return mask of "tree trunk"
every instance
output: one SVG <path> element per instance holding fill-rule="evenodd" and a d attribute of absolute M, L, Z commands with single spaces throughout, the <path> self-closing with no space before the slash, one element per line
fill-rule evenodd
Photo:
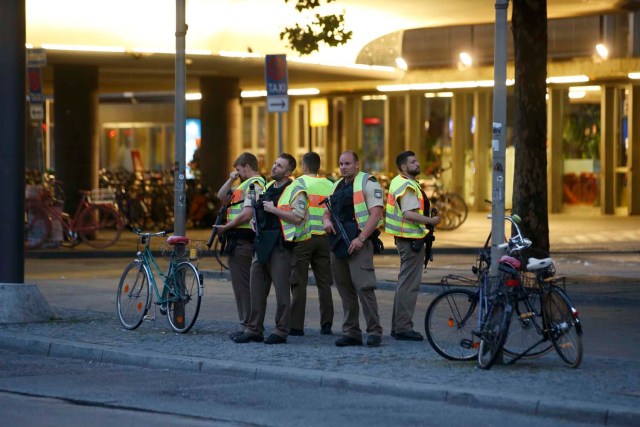
<path fill-rule="evenodd" d="M 546 110 L 547 24 L 547 0 L 513 0 L 512 24 L 514 39 L 515 67 L 515 130 L 514 134 L 515 154 L 513 204 L 514 212 L 522 217 L 522 233 L 533 241 L 533 248 L 549 252 L 549 237 L 547 191 Z"/>

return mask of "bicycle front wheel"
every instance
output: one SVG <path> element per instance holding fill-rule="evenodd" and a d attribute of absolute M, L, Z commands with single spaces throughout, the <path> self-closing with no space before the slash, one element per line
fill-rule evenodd
<path fill-rule="evenodd" d="M 569 366 L 576 369 L 580 364 L 583 356 L 582 333 L 581 324 L 578 317 L 577 312 L 574 308 L 569 298 L 564 291 L 556 287 L 552 287 L 544 296 L 544 308 L 545 322 L 548 328 L 552 343 L 561 359 Z"/>
<path fill-rule="evenodd" d="M 511 357 L 533 358 L 540 357 L 548 353 L 553 347 L 549 339 L 544 339 L 544 330 L 542 322 L 541 293 L 537 290 L 529 290 L 526 299 L 520 300 L 515 303 L 508 334 L 504 347 L 504 353 Z M 526 350 L 526 354 L 522 355 Z"/>
<path fill-rule="evenodd" d="M 51 223 L 47 215 L 43 211 L 39 210 L 31 212 L 25 210 L 24 249 L 34 249 L 42 246 L 49 236 L 51 232 Z"/>
<path fill-rule="evenodd" d="M 142 323 L 143 319 L 147 312 L 150 304 L 150 284 L 149 273 L 140 261 L 136 260 L 129 264 L 125 269 L 121 277 L 117 292 L 117 313 L 120 321 L 124 328 L 131 330 L 135 329 Z"/>
<path fill-rule="evenodd" d="M 111 207 L 106 205 L 95 204 L 89 206 L 80 213 L 76 227 L 77 234 L 83 242 L 95 248 L 105 248 L 116 242 L 120 237 L 123 227 L 122 219 L 118 212 Z"/>
<path fill-rule="evenodd" d="M 488 369 L 494 364 L 503 348 L 508 332 L 510 319 L 512 312 L 512 306 L 508 299 L 504 297 L 497 297 L 491 306 L 480 333 L 480 342 L 478 356 L 478 366 L 483 369 Z"/>
<path fill-rule="evenodd" d="M 168 277 L 165 286 L 165 291 L 167 303 L 167 314 L 170 325 L 173 330 L 178 333 L 184 333 L 190 330 L 197 318 L 201 303 L 201 298 L 203 291 L 201 277 L 196 267 L 192 263 L 185 262 L 176 266 L 172 274 Z"/>
<path fill-rule="evenodd" d="M 425 333 L 430 344 L 439 355 L 450 360 L 463 361 L 472 360 L 477 356 L 478 348 L 478 340 L 473 334 L 473 330 L 477 322 L 478 297 L 476 292 L 464 289 L 453 289 L 444 292 L 437 296 L 428 307 L 425 317 Z"/>

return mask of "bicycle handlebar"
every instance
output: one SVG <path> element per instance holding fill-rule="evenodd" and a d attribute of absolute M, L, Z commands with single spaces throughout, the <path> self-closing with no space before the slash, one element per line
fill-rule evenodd
<path fill-rule="evenodd" d="M 141 237 L 151 237 L 164 236 L 168 234 L 171 234 L 175 231 L 172 229 L 164 230 L 157 232 L 154 233 L 150 232 L 143 232 L 139 229 L 135 229 L 129 224 L 125 224 L 125 228 Z"/>

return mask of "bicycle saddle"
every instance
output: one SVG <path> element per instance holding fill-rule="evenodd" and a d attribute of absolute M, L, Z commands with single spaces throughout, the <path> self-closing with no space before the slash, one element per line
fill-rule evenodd
<path fill-rule="evenodd" d="M 547 268 L 552 265 L 553 265 L 553 261 L 551 257 L 547 258 L 541 259 L 534 258 L 530 258 L 528 259 L 527 270 L 530 271 L 534 271 Z"/>
<path fill-rule="evenodd" d="M 183 236 L 172 236 L 168 237 L 167 242 L 170 245 L 183 244 L 187 245 L 190 241 L 191 240 L 187 237 Z"/>
<path fill-rule="evenodd" d="M 499 260 L 500 265 L 501 264 L 506 264 L 510 265 L 513 269 L 519 270 L 521 266 L 521 262 L 515 258 L 507 255 L 503 255 Z"/>

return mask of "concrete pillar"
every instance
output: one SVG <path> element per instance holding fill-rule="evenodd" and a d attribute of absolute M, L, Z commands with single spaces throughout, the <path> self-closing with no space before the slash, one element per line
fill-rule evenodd
<path fill-rule="evenodd" d="M 601 214 L 614 214 L 615 210 L 614 189 L 615 169 L 614 158 L 614 154 L 617 121 L 616 120 L 616 102 L 615 87 L 602 86 L 601 117 L 600 173 L 600 190 Z"/>
<path fill-rule="evenodd" d="M 548 185 L 548 200 L 549 212 L 554 213 L 562 212 L 563 204 L 563 179 L 564 175 L 563 146 L 562 132 L 564 111 L 567 94 L 567 89 L 551 89 L 549 92 L 549 99 L 547 109 L 547 160 L 548 166 L 547 177 Z"/>
<path fill-rule="evenodd" d="M 391 171 L 395 172 L 397 168 L 395 165 L 395 159 L 398 153 L 406 150 L 405 143 L 405 122 L 405 95 L 399 95 L 397 96 L 390 96 L 385 104 L 384 137 L 384 154 L 385 158 L 383 164 L 383 171 L 377 171 L 380 172 Z"/>
<path fill-rule="evenodd" d="M 0 231 L 5 246 L 0 261 L 0 282 L 22 283 L 24 278 L 23 241 L 24 243 L 25 154 L 25 0 L 17 0 L 3 3 L 0 19 L 0 108 L 0 127 L 2 134 L 0 141 L 0 193 L 2 197 Z M 4 298 L 0 298 L 3 304 L 8 304 Z"/>
<path fill-rule="evenodd" d="M 473 136 L 473 146 L 475 170 L 473 185 L 474 185 L 474 202 L 472 208 L 477 211 L 483 211 L 487 210 L 489 206 L 485 203 L 485 199 L 491 199 L 490 190 L 488 187 L 491 170 L 491 154 L 492 119 L 491 115 L 492 109 L 492 98 L 490 93 L 486 91 L 477 91 L 474 95 L 475 132 Z"/>
<path fill-rule="evenodd" d="M 452 102 L 452 116 L 454 129 L 452 143 L 452 185 L 449 190 L 459 194 L 464 197 L 465 191 L 465 173 L 466 165 L 465 158 L 467 149 L 471 144 L 472 139 L 470 129 L 470 109 L 469 94 L 464 93 L 455 93 Z M 449 165 L 443 165 L 444 168 Z"/>
<path fill-rule="evenodd" d="M 635 85 L 630 87 L 629 111 L 628 121 L 629 141 L 629 171 L 628 175 L 629 181 L 627 190 L 629 202 L 629 214 L 640 214 L 640 85 Z"/>
<path fill-rule="evenodd" d="M 98 167 L 97 108 L 98 70 L 97 66 L 60 64 L 53 67 L 54 77 L 54 99 L 55 103 L 54 112 L 54 166 L 57 177 L 63 182 L 66 195 L 64 210 L 73 215 L 80 199 L 79 190 L 89 190 L 97 186 L 98 172 Z"/>
<path fill-rule="evenodd" d="M 202 96 L 200 107 L 201 129 L 201 158 L 202 180 L 203 185 L 208 185 L 216 191 L 228 178 L 234 158 L 231 158 L 232 152 L 230 147 L 240 146 L 241 109 L 240 104 L 240 89 L 238 79 L 229 77 L 201 77 L 200 82 L 200 89 Z"/>
<path fill-rule="evenodd" d="M 362 102 L 359 98 L 347 97 L 345 120 L 346 146 L 340 151 L 351 150 L 355 151 L 361 154 L 362 152 L 361 148 L 362 134 Z"/>
<path fill-rule="evenodd" d="M 421 163 L 423 170 L 426 165 L 423 161 L 426 157 L 424 139 L 424 96 L 421 94 L 408 94 L 405 109 L 405 124 L 406 128 L 405 133 L 405 147 L 414 152 Z"/>
<path fill-rule="evenodd" d="M 629 24 L 628 57 L 640 57 L 640 11 L 629 12 Z"/>

